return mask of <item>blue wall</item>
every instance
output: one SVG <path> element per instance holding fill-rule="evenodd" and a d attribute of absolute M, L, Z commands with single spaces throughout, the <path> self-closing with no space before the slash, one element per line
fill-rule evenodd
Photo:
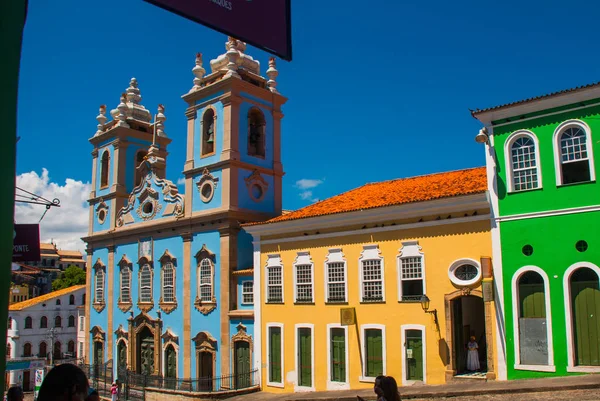
<path fill-rule="evenodd" d="M 106 267 L 104 299 L 105 303 L 108 302 L 106 298 L 108 285 L 110 285 L 109 278 L 111 274 L 108 265 L 108 248 L 100 248 L 95 250 L 92 255 L 92 263 L 95 265 L 99 258 L 102 263 Z M 95 326 L 100 326 L 106 332 L 107 312 L 109 306 L 107 305 L 99 314 L 92 306 L 90 309 L 90 330 Z M 86 301 L 93 305 L 95 292 L 95 271 L 93 265 L 89 267 L 92 275 L 91 286 L 91 294 L 87 294 Z M 89 336 L 90 346 L 90 361 L 93 361 L 93 340 L 91 335 Z M 105 348 L 104 353 L 105 362 L 107 359 L 107 350 Z"/>
<path fill-rule="evenodd" d="M 250 109 L 257 106 L 251 103 L 244 102 L 240 105 L 239 114 L 239 145 L 240 159 L 245 162 L 271 169 L 273 164 L 274 147 L 273 124 L 273 118 L 269 109 L 262 107 L 260 109 L 264 115 L 265 119 L 265 159 L 248 155 L 248 113 Z"/>
<path fill-rule="evenodd" d="M 262 199 L 260 202 L 256 202 L 250 197 L 247 185 L 246 186 L 245 178 L 249 177 L 252 173 L 251 171 L 243 169 L 239 169 L 238 182 L 238 204 L 240 208 L 248 209 L 268 213 L 272 213 L 275 207 L 274 194 L 274 181 L 273 176 L 261 174 L 262 178 L 267 182 L 268 186 Z"/>
<path fill-rule="evenodd" d="M 248 269 L 253 267 L 253 251 L 252 236 L 243 230 L 238 233 L 237 240 L 237 270 L 243 270 Z"/>
<path fill-rule="evenodd" d="M 247 281 L 253 281 L 253 277 L 251 276 L 243 276 L 238 278 L 237 287 L 237 301 L 238 309 L 241 309 L 250 310 L 254 308 L 253 304 L 244 304 L 242 303 L 243 297 L 242 290 L 243 292 L 243 283 Z"/>
<path fill-rule="evenodd" d="M 195 255 L 205 245 L 208 250 L 215 254 L 215 271 L 213 284 L 214 286 L 214 292 L 217 299 L 217 307 L 206 316 L 202 314 L 192 305 L 191 328 L 191 337 L 193 338 L 201 331 L 209 332 L 218 341 L 217 351 L 216 370 L 215 374 L 220 375 L 220 354 L 221 350 L 220 339 L 220 311 L 221 307 L 229 307 L 220 305 L 219 293 L 221 273 L 220 235 L 218 231 L 209 231 L 211 232 L 195 233 L 192 239 L 192 260 L 190 272 L 191 290 L 191 303 L 195 301 L 198 294 L 198 282 L 197 278 L 198 268 L 198 264 Z M 197 365 L 195 351 L 192 356 L 191 369 L 191 377 L 197 377 L 196 369 Z M 228 350 L 223 351 L 228 353 Z"/>
<path fill-rule="evenodd" d="M 99 223 L 96 209 L 100 203 L 93 204 L 95 205 L 90 205 L 90 208 L 92 208 L 93 214 L 93 221 L 92 228 L 94 233 L 100 231 L 107 230 L 110 228 L 111 216 L 111 210 L 114 206 L 114 199 L 109 201 L 105 201 L 108 207 L 107 214 L 106 218 L 102 224 Z"/>
<path fill-rule="evenodd" d="M 203 211 L 211 209 L 218 208 L 222 205 L 222 195 L 223 187 L 222 174 L 222 170 L 215 170 L 210 172 L 214 177 L 218 179 L 214 193 L 212 199 L 207 203 L 203 202 L 201 198 L 200 193 L 196 184 L 200 179 L 202 175 L 201 171 L 197 175 L 193 176 L 192 183 L 193 181 L 192 190 L 192 209 L 194 212 L 199 211 Z"/>

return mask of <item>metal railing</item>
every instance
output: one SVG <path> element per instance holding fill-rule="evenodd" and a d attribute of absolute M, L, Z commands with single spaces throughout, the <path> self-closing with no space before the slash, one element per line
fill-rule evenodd
<path fill-rule="evenodd" d="M 146 387 L 188 392 L 216 392 L 233 391 L 258 386 L 259 382 L 259 373 L 257 369 L 251 371 L 242 373 L 214 377 L 196 378 L 192 379 L 172 378 L 161 376 L 145 375 L 133 373 L 128 371 L 126 375 L 126 383 L 135 388 L 146 388 Z"/>

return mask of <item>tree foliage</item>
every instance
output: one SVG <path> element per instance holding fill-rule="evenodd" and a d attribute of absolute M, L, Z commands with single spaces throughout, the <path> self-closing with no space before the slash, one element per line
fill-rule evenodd
<path fill-rule="evenodd" d="M 82 269 L 74 265 L 71 265 L 61 273 L 59 277 L 52 282 L 52 287 L 53 291 L 62 289 L 77 285 L 82 285 L 86 283 L 86 272 Z"/>

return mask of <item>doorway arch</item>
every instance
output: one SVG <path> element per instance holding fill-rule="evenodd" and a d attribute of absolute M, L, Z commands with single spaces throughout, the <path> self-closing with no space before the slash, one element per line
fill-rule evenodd
<path fill-rule="evenodd" d="M 444 296 L 445 306 L 446 334 L 445 338 L 447 343 L 446 376 L 446 382 L 452 381 L 454 377 L 465 369 L 465 363 L 460 358 L 462 357 L 461 352 L 457 352 L 458 347 L 462 347 L 463 339 L 466 328 L 463 324 L 462 316 L 460 316 L 463 306 L 475 309 L 483 321 L 481 332 L 475 332 L 476 339 L 479 344 L 480 350 L 480 358 L 485 366 L 481 366 L 487 370 L 485 375 L 487 379 L 492 380 L 496 379 L 493 351 L 493 313 L 490 302 L 484 302 L 482 291 L 465 287 Z M 470 326 L 468 336 L 472 335 Z"/>

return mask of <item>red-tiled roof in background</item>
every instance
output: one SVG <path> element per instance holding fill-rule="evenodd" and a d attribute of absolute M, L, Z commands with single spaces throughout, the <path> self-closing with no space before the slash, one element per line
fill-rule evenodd
<path fill-rule="evenodd" d="M 486 167 L 475 168 L 393 180 L 375 183 L 371 183 L 294 211 L 287 213 L 265 222 L 246 224 L 246 226 L 279 222 L 333 214 L 404 204 L 479 193 L 484 193 L 487 188 Z"/>
<path fill-rule="evenodd" d="M 544 95 L 533 97 L 526 99 L 509 103 L 488 108 L 484 109 L 480 109 L 472 110 L 471 113 L 474 117 L 482 113 L 518 105 L 559 95 L 578 91 L 595 87 L 600 85 L 600 81 L 596 83 L 594 83 L 563 90 Z"/>
<path fill-rule="evenodd" d="M 71 287 L 51 292 L 47 294 L 36 297 L 28 300 L 13 304 L 9 306 L 9 311 L 18 311 L 41 303 L 76 291 L 85 288 L 85 285 L 77 285 Z"/>

